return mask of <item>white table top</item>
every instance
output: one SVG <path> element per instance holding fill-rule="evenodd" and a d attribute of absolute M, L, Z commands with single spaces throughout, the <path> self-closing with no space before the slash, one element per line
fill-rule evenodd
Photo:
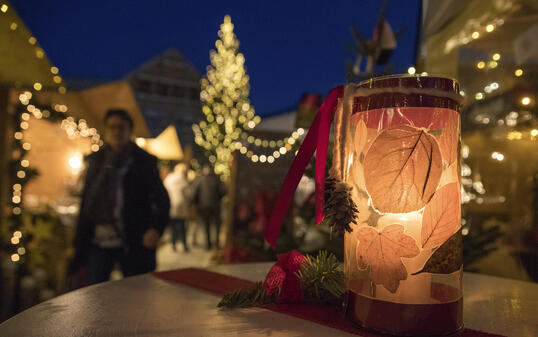
<path fill-rule="evenodd" d="M 116 281 L 112 281 L 76 290 L 37 305 L 0 324 L 0 337 L 21 336 L 59 337 L 144 336 L 302 336 L 306 337 L 355 336 L 347 333 L 289 316 L 259 308 L 221 311 L 216 306 L 220 297 L 196 289 L 162 280 L 147 274 Z M 466 327 L 513 337 L 538 337 L 538 284 L 469 273 L 464 274 L 464 321 Z M 208 268 L 210 270 L 255 281 L 263 279 L 271 263 L 257 264 L 225 265 Z"/>

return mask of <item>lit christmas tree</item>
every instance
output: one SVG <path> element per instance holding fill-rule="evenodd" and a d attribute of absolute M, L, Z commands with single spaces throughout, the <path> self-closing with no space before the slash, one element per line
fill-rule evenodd
<path fill-rule="evenodd" d="M 204 149 L 217 174 L 226 179 L 230 173 L 231 152 L 242 146 L 237 140 L 243 131 L 253 129 L 262 119 L 255 115 L 254 109 L 250 104 L 248 96 L 250 91 L 249 78 L 245 69 L 245 56 L 238 51 L 239 43 L 233 31 L 234 28 L 230 16 L 226 15 L 218 33 L 219 39 L 215 42 L 216 51 L 211 49 L 210 54 L 211 65 L 207 67 L 206 78 L 201 80 L 201 92 L 202 110 L 206 119 L 194 125 L 195 142 Z"/>

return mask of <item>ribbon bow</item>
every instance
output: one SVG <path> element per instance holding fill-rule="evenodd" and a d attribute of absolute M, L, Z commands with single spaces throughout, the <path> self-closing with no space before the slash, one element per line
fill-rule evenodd
<path fill-rule="evenodd" d="M 315 151 L 316 151 L 315 182 L 316 184 L 315 201 L 316 220 L 318 224 L 324 219 L 324 186 L 326 159 L 332 116 L 338 102 L 339 98 L 343 97 L 344 86 L 338 86 L 332 90 L 322 104 L 290 168 L 283 183 L 269 220 L 265 234 L 265 239 L 271 246 L 274 250 L 279 235 L 283 220 L 289 208 L 296 189 L 303 174 Z"/>

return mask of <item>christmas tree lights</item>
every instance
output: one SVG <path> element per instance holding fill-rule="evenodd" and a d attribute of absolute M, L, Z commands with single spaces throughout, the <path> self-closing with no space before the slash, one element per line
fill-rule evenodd
<path fill-rule="evenodd" d="M 201 91 L 200 96 L 202 103 L 202 109 L 205 119 L 194 125 L 193 129 L 195 133 L 195 142 L 204 149 L 217 174 L 225 179 L 230 173 L 231 154 L 236 148 L 236 140 L 247 130 L 251 130 L 261 121 L 260 117 L 255 115 L 254 107 L 250 104 L 249 97 L 250 88 L 249 77 L 246 72 L 244 55 L 239 52 L 239 42 L 233 31 L 234 26 L 229 15 L 226 15 L 218 33 L 219 39 L 215 44 L 216 50 L 210 50 L 211 65 L 207 67 L 206 78 L 201 80 Z"/>

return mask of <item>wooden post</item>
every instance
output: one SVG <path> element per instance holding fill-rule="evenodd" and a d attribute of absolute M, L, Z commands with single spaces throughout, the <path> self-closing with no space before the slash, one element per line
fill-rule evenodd
<path fill-rule="evenodd" d="M 8 131 L 10 130 L 9 123 L 8 106 L 9 88 L 5 87 L 0 87 L 0 228 L 5 226 L 5 220 L 7 215 L 5 212 L 7 204 L 7 199 L 9 184 L 8 185 L 9 180 L 7 175 L 10 152 L 8 138 Z"/>
<path fill-rule="evenodd" d="M 231 169 L 230 176 L 228 180 L 228 199 L 224 226 L 225 238 L 225 247 L 232 241 L 233 235 L 234 211 L 235 206 L 236 190 L 237 159 L 237 152 L 232 153 Z"/>

